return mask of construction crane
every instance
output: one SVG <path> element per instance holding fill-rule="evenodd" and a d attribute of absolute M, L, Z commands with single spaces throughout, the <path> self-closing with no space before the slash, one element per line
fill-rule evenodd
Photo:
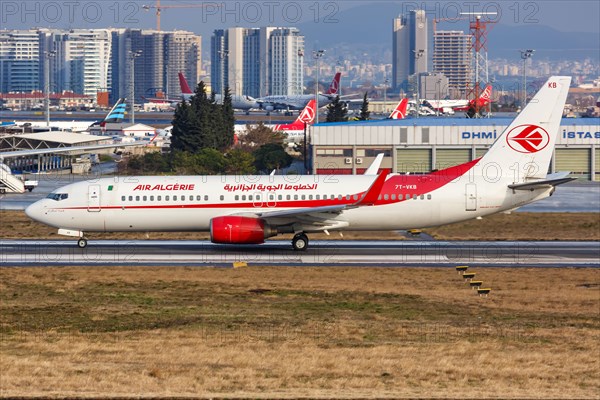
<path fill-rule="evenodd" d="M 190 4 L 168 5 L 161 5 L 160 0 L 156 0 L 156 5 L 143 5 L 142 8 L 147 11 L 154 9 L 156 10 L 156 30 L 159 31 L 161 30 L 161 14 L 162 10 L 176 8 L 204 8 L 209 6 L 217 8 L 222 6 L 220 5 L 222 4 L 214 3 Z"/>

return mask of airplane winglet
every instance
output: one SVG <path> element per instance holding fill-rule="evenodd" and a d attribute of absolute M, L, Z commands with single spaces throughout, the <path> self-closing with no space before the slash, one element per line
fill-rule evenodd
<path fill-rule="evenodd" d="M 376 202 L 386 180 L 388 174 L 387 170 L 383 170 L 377 177 L 373 183 L 358 202 L 353 205 L 358 206 L 372 205 Z"/>
<path fill-rule="evenodd" d="M 371 164 L 364 173 L 364 175 L 377 175 L 377 173 L 379 169 L 383 159 L 384 155 L 384 153 L 379 153 Z"/>

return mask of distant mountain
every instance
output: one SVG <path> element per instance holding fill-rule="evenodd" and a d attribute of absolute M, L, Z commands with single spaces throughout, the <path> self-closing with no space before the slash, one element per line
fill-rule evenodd
<path fill-rule="evenodd" d="M 347 46 L 355 45 L 361 48 L 372 46 L 377 49 L 386 48 L 391 49 L 392 41 L 392 22 L 403 10 L 401 5 L 388 3 L 372 3 L 368 5 L 355 7 L 338 13 L 333 17 L 338 22 L 332 23 L 310 21 L 298 25 L 306 38 L 306 49 L 309 51 L 317 47 L 327 49 L 335 49 L 342 45 Z M 509 25 L 498 23 L 491 28 L 488 38 L 488 52 L 490 57 L 494 58 L 499 57 L 511 59 L 519 59 L 518 49 L 531 48 L 536 50 L 536 57 L 554 59 L 593 57 L 600 58 L 600 35 L 592 33 L 570 32 L 561 32 L 551 27 L 537 24 L 525 25 Z M 468 21 L 458 21 L 452 24 L 446 23 L 440 23 L 437 29 L 447 29 L 468 31 Z"/>

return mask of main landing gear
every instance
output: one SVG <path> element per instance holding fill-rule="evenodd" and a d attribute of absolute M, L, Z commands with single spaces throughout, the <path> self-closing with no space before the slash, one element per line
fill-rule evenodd
<path fill-rule="evenodd" d="M 294 250 L 299 251 L 304 251 L 308 248 L 309 242 L 309 240 L 306 234 L 302 233 L 298 233 L 293 237 L 292 244 Z"/>
<path fill-rule="evenodd" d="M 77 242 L 77 246 L 82 249 L 86 247 L 87 245 L 87 239 L 83 237 L 80 237 Z"/>

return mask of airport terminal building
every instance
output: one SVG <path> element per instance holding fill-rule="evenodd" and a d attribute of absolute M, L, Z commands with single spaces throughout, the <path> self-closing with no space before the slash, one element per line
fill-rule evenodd
<path fill-rule="evenodd" d="M 389 120 L 357 121 L 341 123 L 323 123 L 315 125 L 309 131 L 312 151 L 313 171 L 319 174 L 362 174 L 378 154 L 383 152 L 385 156 L 381 167 L 397 173 L 426 173 L 433 170 L 464 163 L 482 156 L 512 121 L 512 118 L 494 118 L 476 119 L 452 118 L 416 118 L 400 120 Z M 549 171 L 571 171 L 572 175 L 583 180 L 600 180 L 600 118 L 562 119 L 554 156 Z"/>

